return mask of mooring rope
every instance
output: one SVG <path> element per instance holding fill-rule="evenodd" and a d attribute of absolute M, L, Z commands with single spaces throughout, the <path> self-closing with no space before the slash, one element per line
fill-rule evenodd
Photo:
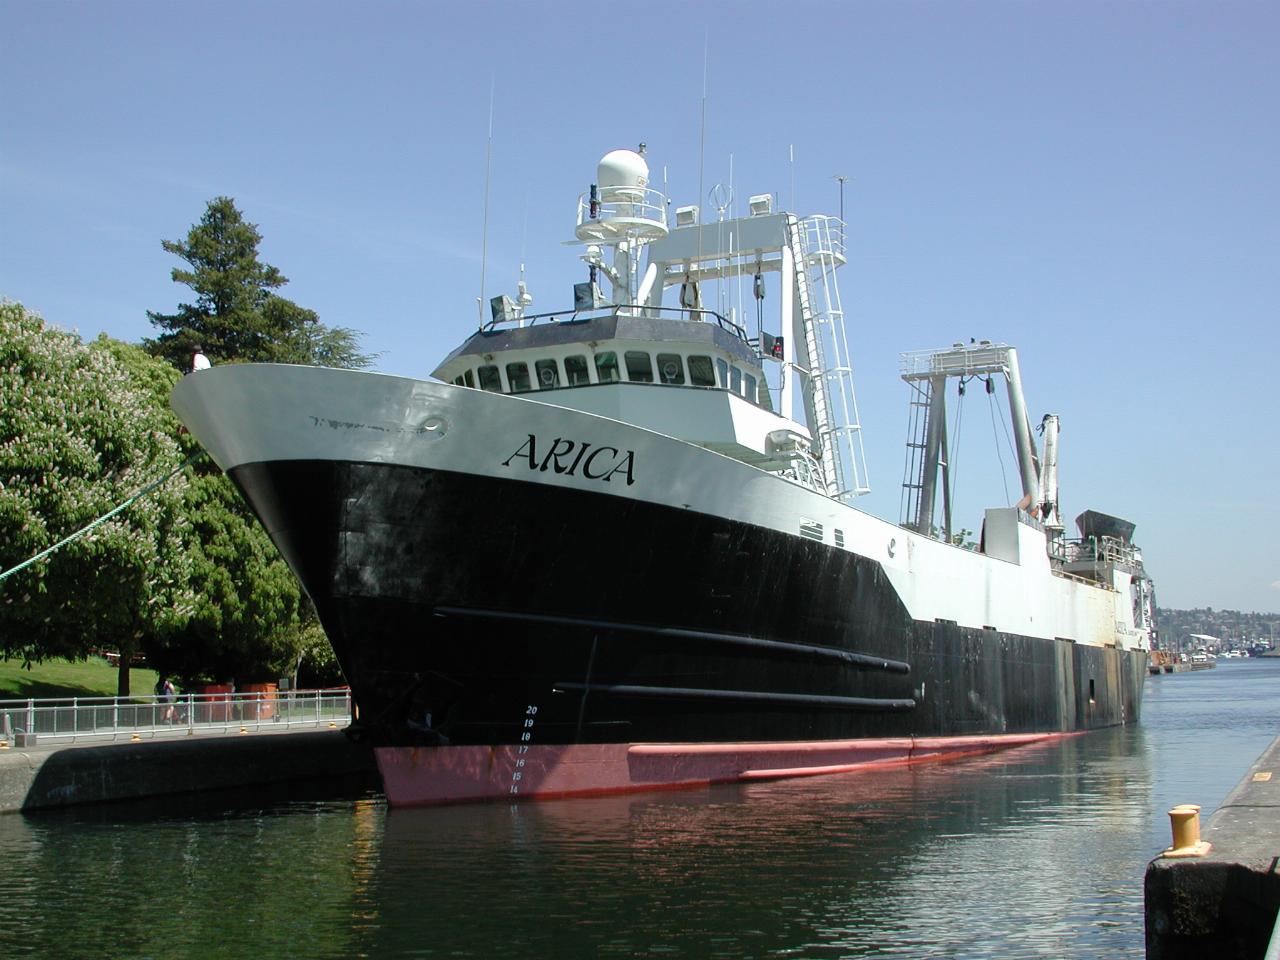
<path fill-rule="evenodd" d="M 32 557 L 13 567 L 0 573 L 1 581 L 46 557 L 101 525 L 171 479 L 175 475 L 205 455 L 205 451 L 198 451 L 165 476 L 145 486 L 135 494 L 105 514 Z"/>

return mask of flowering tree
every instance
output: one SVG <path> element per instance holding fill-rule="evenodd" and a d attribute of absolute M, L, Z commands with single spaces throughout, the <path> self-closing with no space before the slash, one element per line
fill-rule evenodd
<path fill-rule="evenodd" d="M 168 406 L 168 396 L 180 376 L 176 368 L 140 347 L 101 337 L 91 342 L 52 327 L 16 302 L 0 301 L 0 574 L 11 569 L 86 526 L 93 528 L 41 560 L 0 579 L 0 656 L 36 661 L 53 657 L 80 658 L 97 648 L 120 651 L 119 695 L 129 695 L 129 657 L 143 651 L 153 667 L 186 681 L 272 678 L 294 673 L 302 660 L 322 662 L 330 652 L 294 576 L 232 485 L 210 461 L 197 461 L 104 522 L 94 522 L 201 452 Z M 335 331 L 312 328 L 318 351 Z"/>
<path fill-rule="evenodd" d="M 272 679 L 293 673 L 306 640 L 300 616 L 302 594 L 295 577 L 235 489 L 212 461 L 200 457 L 200 445 L 184 430 L 168 405 L 168 397 L 181 375 L 165 361 L 151 356 L 140 347 L 103 338 L 95 344 L 111 352 L 130 375 L 134 384 L 148 393 L 168 433 L 176 438 L 184 457 L 195 457 L 183 487 L 182 509 L 187 520 L 180 531 L 184 568 L 192 596 L 184 617 L 145 638 L 143 648 L 152 667 L 183 682 Z"/>
<path fill-rule="evenodd" d="M 149 485 L 174 471 L 184 460 L 169 419 L 102 340 L 86 345 L 78 336 L 52 328 L 16 302 L 0 301 L 0 571 L 8 570 L 91 523 Z M 146 638 L 179 629 L 190 616 L 195 600 L 190 588 L 189 525 L 183 505 L 188 480 L 181 471 L 147 495 L 42 560 L 0 580 L 0 654 L 32 661 L 53 657 L 81 658 L 97 646 L 118 649 L 121 655 L 120 693 L 128 695 L 128 661 Z"/>

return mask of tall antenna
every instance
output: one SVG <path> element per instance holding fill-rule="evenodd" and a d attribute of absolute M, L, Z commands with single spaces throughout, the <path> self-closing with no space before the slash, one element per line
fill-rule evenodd
<path fill-rule="evenodd" d="M 844 188 L 845 184 L 850 178 L 846 175 L 836 175 L 832 178 L 839 182 L 839 218 L 842 224 L 845 222 L 844 214 Z"/>
<path fill-rule="evenodd" d="M 704 62 L 701 107 L 700 130 L 700 149 L 698 198 L 700 203 L 702 202 L 704 183 L 705 159 L 705 138 L 706 116 L 709 32 L 704 32 Z"/>
<path fill-rule="evenodd" d="M 730 152 L 729 159 L 730 218 L 732 219 L 737 215 L 733 204 L 736 197 L 734 189 L 735 184 L 734 173 L 734 154 Z M 742 272 L 738 271 L 737 286 L 736 292 L 738 301 L 737 306 L 738 313 L 742 314 Z M 733 259 L 735 233 L 731 230 L 729 241 L 730 263 Z M 729 299 L 732 305 L 732 291 Z"/>
<path fill-rule="evenodd" d="M 491 75 L 491 82 L 485 173 L 482 238 L 482 253 L 480 287 L 480 295 L 477 299 L 479 324 L 483 327 L 484 323 L 484 303 L 487 260 L 487 230 L 489 206 L 490 176 L 493 120 L 495 81 Z"/>
<path fill-rule="evenodd" d="M 709 46 L 709 27 L 704 32 L 704 63 L 701 108 L 700 135 L 699 184 L 697 197 L 699 206 L 703 203 L 704 196 L 705 144 L 707 85 Z M 699 230 L 698 237 L 698 257 L 701 262 L 702 246 L 702 234 Z"/>
<path fill-rule="evenodd" d="M 521 246 L 520 251 L 520 280 L 523 281 L 524 277 L 527 242 L 528 216 L 528 187 L 526 186 L 524 201 L 524 205 Z"/>
<path fill-rule="evenodd" d="M 519 277 L 517 286 L 520 315 L 519 327 L 525 327 L 524 312 L 525 308 L 532 302 L 532 298 L 529 294 L 525 278 L 525 261 L 527 241 L 528 211 L 528 188 L 526 187 L 524 202 L 524 212 L 520 256 Z"/>
<path fill-rule="evenodd" d="M 798 210 L 796 202 L 796 188 L 795 167 L 794 144 L 789 144 L 789 161 L 791 177 L 791 212 L 798 215 Z"/>

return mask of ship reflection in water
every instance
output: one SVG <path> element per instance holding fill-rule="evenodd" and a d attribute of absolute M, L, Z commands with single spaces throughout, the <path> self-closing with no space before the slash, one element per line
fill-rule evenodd
<path fill-rule="evenodd" d="M 1142 834 L 1151 791 L 1140 729 L 1128 728 L 971 761 L 692 792 L 494 807 L 391 811 L 387 817 L 378 899 L 387 906 L 379 953 L 409 949 L 402 932 L 413 926 L 441 951 L 483 955 L 495 929 L 512 929 L 529 956 L 873 956 L 918 945 L 922 957 L 937 949 L 951 955 L 1060 955 L 1064 945 L 1109 916 L 1114 924 L 1131 923 L 1142 889 L 1107 852 L 1117 835 Z M 448 906 L 433 921 L 412 901 L 389 896 L 390 889 L 429 889 Z M 484 902 L 491 922 L 469 926 L 456 924 L 456 912 Z M 1094 867 L 1083 887 L 1079 869 L 1063 870 L 1064 860 Z M 462 890 L 440 891 L 460 879 Z"/>
<path fill-rule="evenodd" d="M 1145 863 L 1169 842 L 1165 810 L 1179 802 L 1199 802 L 1209 814 L 1279 731 L 1280 661 L 1250 661 L 1148 680 L 1145 722 L 970 760 L 834 776 L 610 798 L 389 810 L 379 794 L 273 801 L 258 794 L 111 807 L 72 814 L 0 817 L 0 956 L 590 957 L 1143 957 L 1142 880 Z"/>

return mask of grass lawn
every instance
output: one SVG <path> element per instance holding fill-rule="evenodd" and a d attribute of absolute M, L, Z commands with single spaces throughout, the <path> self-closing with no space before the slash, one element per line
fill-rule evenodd
<path fill-rule="evenodd" d="M 99 657 L 93 657 L 85 661 L 50 660 L 32 666 L 31 670 L 24 669 L 21 660 L 0 660 L 0 699 L 109 696 L 116 696 L 119 670 Z M 155 671 L 135 666 L 130 669 L 130 694 L 137 696 L 152 694 L 158 678 Z"/>

